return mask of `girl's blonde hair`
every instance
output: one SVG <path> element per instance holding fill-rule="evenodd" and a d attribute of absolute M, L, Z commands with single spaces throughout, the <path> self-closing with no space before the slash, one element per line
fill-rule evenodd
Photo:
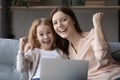
<path fill-rule="evenodd" d="M 38 30 L 36 30 L 38 26 L 42 25 L 46 25 L 50 26 L 53 32 L 53 35 L 55 33 L 53 29 L 52 24 L 50 20 L 46 18 L 42 18 L 38 19 L 35 19 L 37 20 L 33 21 L 31 26 L 29 30 L 28 38 L 28 42 L 32 45 L 33 48 L 40 48 L 40 44 L 37 38 L 37 32 L 36 31 Z"/>

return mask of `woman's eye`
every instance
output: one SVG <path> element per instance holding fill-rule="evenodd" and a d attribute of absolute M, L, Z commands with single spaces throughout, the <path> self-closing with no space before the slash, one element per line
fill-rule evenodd
<path fill-rule="evenodd" d="M 65 18 L 61 21 L 66 21 L 68 19 Z"/>
<path fill-rule="evenodd" d="M 50 31 L 48 32 L 46 33 L 49 34 L 52 32 Z"/>

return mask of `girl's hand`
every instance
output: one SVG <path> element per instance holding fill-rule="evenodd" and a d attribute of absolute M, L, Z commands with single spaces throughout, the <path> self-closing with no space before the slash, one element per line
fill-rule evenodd
<path fill-rule="evenodd" d="M 25 46 L 28 41 L 27 37 L 24 37 L 20 38 L 20 45 L 19 49 L 21 52 L 25 52 L 24 51 Z"/>
<path fill-rule="evenodd" d="M 33 48 L 33 46 L 29 43 L 27 43 L 24 48 L 24 52 L 25 54 L 28 50 Z"/>
<path fill-rule="evenodd" d="M 104 14 L 100 12 L 96 13 L 93 15 L 93 22 L 94 28 L 101 28 L 103 19 L 103 16 Z"/>

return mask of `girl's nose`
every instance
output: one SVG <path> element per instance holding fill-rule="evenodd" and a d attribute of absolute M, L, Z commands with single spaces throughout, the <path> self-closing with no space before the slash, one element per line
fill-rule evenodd
<path fill-rule="evenodd" d="M 48 38 L 48 35 L 46 34 L 45 33 L 44 38 Z"/>

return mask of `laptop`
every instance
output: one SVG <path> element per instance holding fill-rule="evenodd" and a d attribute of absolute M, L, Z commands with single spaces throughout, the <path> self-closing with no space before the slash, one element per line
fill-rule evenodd
<path fill-rule="evenodd" d="M 87 80 L 88 72 L 88 66 L 89 62 L 86 60 L 76 60 L 60 59 L 41 59 L 41 69 L 40 73 L 41 72 L 40 76 L 40 80 Z"/>

